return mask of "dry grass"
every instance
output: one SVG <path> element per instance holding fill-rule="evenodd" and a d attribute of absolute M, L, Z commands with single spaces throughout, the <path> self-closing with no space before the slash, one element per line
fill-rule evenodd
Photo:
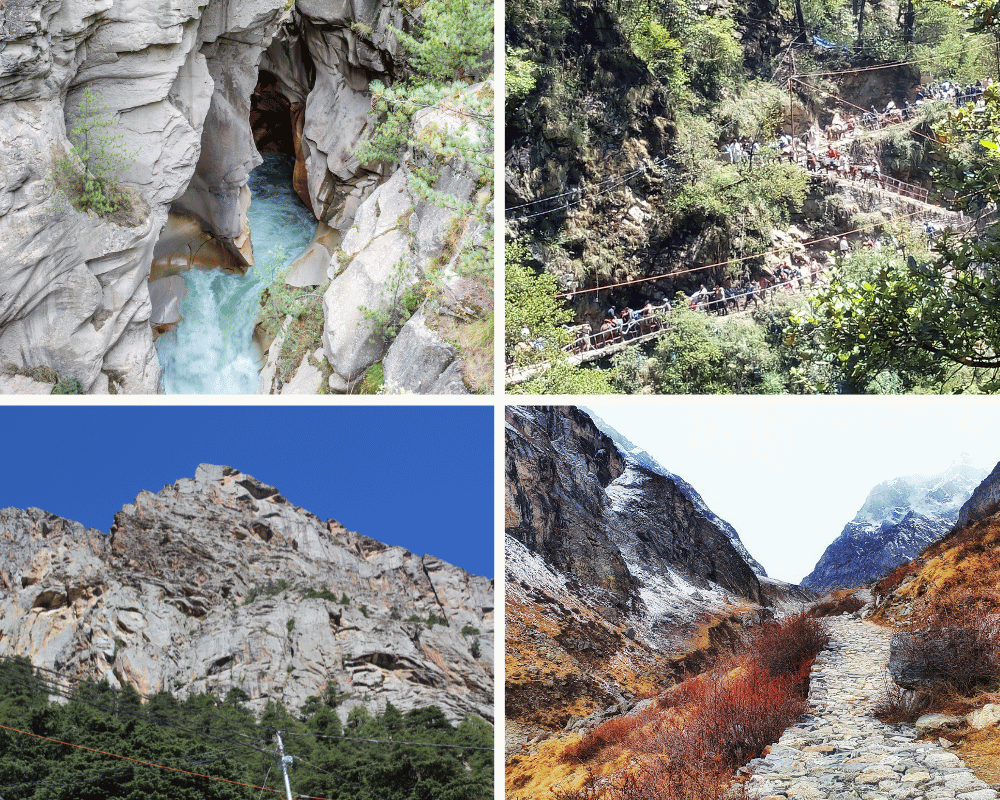
<path fill-rule="evenodd" d="M 715 800 L 731 796 L 734 771 L 774 742 L 804 711 L 811 662 L 827 639 L 818 620 L 802 613 L 778 623 L 767 624 L 749 634 L 736 654 L 718 659 L 716 664 L 701 674 L 680 682 L 630 713 L 606 721 L 582 737 L 574 734 L 545 742 L 530 759 L 518 755 L 508 763 L 507 796 L 563 800 Z"/>
<path fill-rule="evenodd" d="M 954 531 L 926 549 L 918 560 L 898 567 L 876 584 L 875 593 L 887 596 L 874 618 L 883 622 L 893 622 L 918 636 L 915 650 L 907 658 L 923 663 L 941 677 L 939 684 L 914 692 L 905 692 L 891 684 L 887 687 L 876 715 L 888 722 L 913 722 L 921 714 L 931 712 L 961 716 L 999 698 L 995 691 L 1000 687 L 1000 583 L 996 577 L 1000 570 L 1000 515 L 993 515 Z M 950 738 L 961 738 L 960 755 L 981 779 L 991 784 L 1000 781 L 1000 730 L 995 727 L 977 731 L 960 729 Z"/>

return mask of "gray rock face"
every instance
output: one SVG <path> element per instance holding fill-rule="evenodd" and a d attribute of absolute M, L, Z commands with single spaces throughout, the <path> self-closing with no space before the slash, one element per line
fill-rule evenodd
<path fill-rule="evenodd" d="M 456 349 L 444 341 L 426 326 L 424 312 L 421 308 L 402 328 L 383 360 L 384 382 L 393 391 L 402 391 L 420 394 L 468 394 L 459 368 Z"/>
<path fill-rule="evenodd" d="M 690 603 L 719 590 L 762 604 L 761 583 L 722 531 L 700 513 L 672 480 L 624 458 L 611 438 L 600 431 L 587 414 L 576 408 L 534 407 L 508 408 L 506 431 L 506 533 L 542 558 L 549 568 L 571 580 L 612 615 L 644 607 L 652 628 L 672 626 Z"/>
<path fill-rule="evenodd" d="M 410 23 L 395 5 L 365 0 L 322 2 L 318 0 L 298 0 L 292 28 L 272 44 L 260 66 L 276 75 L 283 94 L 293 103 L 305 103 L 304 119 L 300 135 L 301 161 L 307 202 L 319 219 L 345 232 L 351 225 L 358 206 L 388 174 L 387 164 L 374 168 L 362 167 L 351 151 L 373 135 L 375 118 L 370 114 L 371 98 L 367 85 L 376 78 L 391 83 L 398 43 L 390 27 L 407 28 Z M 305 50 L 314 68 L 314 80 L 303 74 L 301 50 Z"/>
<path fill-rule="evenodd" d="M 763 566 L 753 558 L 742 542 L 736 530 L 727 522 L 712 512 L 700 495 L 691 485 L 659 464 L 650 454 L 640 447 L 638 447 L 603 420 L 592 410 L 584 408 L 598 427 L 615 441 L 625 458 L 633 460 L 645 467 L 672 480 L 685 496 L 689 498 L 699 512 L 725 533 L 736 550 L 759 577 L 766 577 L 766 572 Z"/>
<path fill-rule="evenodd" d="M 182 479 L 155 494 L 145 491 L 117 514 L 109 536 L 36 509 L 0 509 L 0 655 L 26 655 L 33 663 L 80 677 L 106 678 L 114 684 L 130 683 L 142 692 L 213 692 L 222 697 L 235 686 L 251 695 L 250 707 L 258 711 L 273 697 L 293 708 L 333 686 L 343 715 L 359 704 L 374 712 L 390 701 L 402 710 L 436 704 L 454 721 L 471 712 L 492 720 L 493 664 L 493 584 L 431 556 L 418 557 L 400 547 L 389 547 L 291 505 L 277 490 L 228 467 L 201 465 L 193 479 Z M 480 656 L 472 656 L 473 641 L 478 641 Z"/>
<path fill-rule="evenodd" d="M 153 247 L 175 200 L 198 213 L 208 229 L 239 244 L 245 236 L 246 175 L 257 159 L 246 115 L 259 57 L 276 28 L 283 0 L 188 0 L 150 5 L 142 0 L 45 0 L 33 3 L 11 2 L 4 11 L 10 35 L 0 57 L 0 248 L 6 254 L 0 268 L 0 366 L 6 374 L 0 390 L 34 389 L 39 383 L 11 380 L 41 366 L 78 379 L 88 393 L 107 393 L 111 382 L 119 392 L 156 393 L 161 378 L 150 327 L 152 311 L 148 287 Z M 55 159 L 71 150 L 66 130 L 86 88 L 98 92 L 114 120 L 113 130 L 136 159 L 121 177 L 144 197 L 149 209 L 136 227 L 123 227 L 68 209 L 53 213 L 48 179 Z M 157 310 L 157 318 L 170 316 L 166 307 Z"/>
<path fill-rule="evenodd" d="M 1000 501 L 1000 464 L 998 464 L 990 474 L 976 487 L 968 501 L 960 509 L 957 522 L 958 526 L 965 526 L 979 518 L 986 516 L 994 511 Z"/>
<path fill-rule="evenodd" d="M 391 310 L 406 289 L 418 281 L 445 250 L 447 232 L 457 217 L 456 212 L 415 197 L 407 181 L 405 165 L 382 184 L 358 207 L 353 224 L 344 236 L 341 245 L 345 265 L 335 260 L 330 267 L 331 283 L 323 298 L 325 323 L 323 335 L 324 354 L 333 369 L 329 387 L 336 392 L 349 391 L 360 379 L 367 368 L 385 356 L 391 343 L 375 320 L 377 316 L 391 317 Z M 440 170 L 435 188 L 465 202 L 475 197 L 478 176 L 473 168 L 456 160 Z M 454 115 L 446 109 L 425 109 L 415 116 L 414 128 L 418 133 L 429 125 L 447 126 Z M 467 236 L 473 239 L 483 234 L 479 227 L 469 225 L 456 249 L 461 250 Z M 485 90 L 482 83 L 467 88 L 470 94 Z M 444 270 L 446 280 L 452 277 L 449 263 Z M 438 376 L 432 375 L 425 380 L 435 384 Z M 445 344 L 438 338 L 433 345 L 439 348 Z"/>
<path fill-rule="evenodd" d="M 855 518 L 826 550 L 814 569 L 802 582 L 804 586 L 819 591 L 856 586 L 884 575 L 900 564 L 912 559 L 929 545 L 949 532 L 958 518 L 958 510 L 981 479 L 982 471 L 962 460 L 937 476 L 912 476 L 884 482 L 873 489 Z"/>

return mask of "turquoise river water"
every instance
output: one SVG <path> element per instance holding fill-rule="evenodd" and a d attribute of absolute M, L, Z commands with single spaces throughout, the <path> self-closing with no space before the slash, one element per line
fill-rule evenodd
<path fill-rule="evenodd" d="M 284 255 L 278 266 L 283 270 L 310 243 L 317 222 L 292 189 L 293 158 L 283 154 L 263 153 L 264 162 L 254 170 L 249 179 L 252 200 L 248 213 L 256 265 L 244 275 L 228 273 L 220 269 L 196 269 L 184 273 L 186 296 L 180 307 L 182 319 L 176 330 L 158 338 L 156 346 L 163 373 L 164 391 L 168 394 L 254 394 L 257 389 L 261 355 L 252 338 L 259 300 L 266 286 L 264 265 L 276 260 L 275 249 L 282 248 Z"/>

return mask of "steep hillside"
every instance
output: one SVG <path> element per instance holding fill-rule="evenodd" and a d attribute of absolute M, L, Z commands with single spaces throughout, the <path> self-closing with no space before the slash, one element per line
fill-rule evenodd
<path fill-rule="evenodd" d="M 568 721 L 651 690 L 696 666 L 705 653 L 732 639 L 743 622 L 758 618 L 764 599 L 759 580 L 722 531 L 706 518 L 671 480 L 626 457 L 583 411 L 575 408 L 508 407 L 506 421 L 506 717 L 509 730 L 557 730 Z"/>
<path fill-rule="evenodd" d="M 270 698 L 279 698 L 288 708 L 299 708 L 309 696 L 336 695 L 343 714 L 358 706 L 380 711 L 388 701 L 401 710 L 436 704 L 454 721 L 471 712 L 493 719 L 493 583 L 429 556 L 418 557 L 400 547 L 390 547 L 292 505 L 276 490 L 230 467 L 200 465 L 193 479 L 184 478 L 156 493 L 144 492 L 117 513 L 109 535 L 36 509 L 0 509 L 0 656 L 24 655 L 35 664 L 77 678 L 107 679 L 113 686 L 128 684 L 147 694 L 169 689 L 181 697 L 204 690 L 223 697 L 233 687 L 249 694 L 248 707 L 259 712 Z"/>
<path fill-rule="evenodd" d="M 876 619 L 894 623 L 916 622 L 941 613 L 955 614 L 1000 611 L 1000 596 L 996 576 L 1000 566 L 1000 516 L 990 498 L 996 496 L 1000 482 L 1000 464 L 981 484 L 958 513 L 960 521 L 947 535 L 928 547 L 912 562 L 900 565 L 897 569 L 876 585 Z"/>
<path fill-rule="evenodd" d="M 861 509 L 836 540 L 826 549 L 813 571 L 802 580 L 803 586 L 819 591 L 856 586 L 888 573 L 897 566 L 912 559 L 930 544 L 943 536 L 953 527 L 959 516 L 959 510 L 982 479 L 982 471 L 963 459 L 936 476 L 909 476 L 886 481 L 873 488 Z"/>

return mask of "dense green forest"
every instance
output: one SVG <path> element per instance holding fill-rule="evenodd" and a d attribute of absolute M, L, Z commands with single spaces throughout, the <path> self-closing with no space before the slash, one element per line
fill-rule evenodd
<path fill-rule="evenodd" d="M 999 289 L 993 272 L 1000 261 L 995 224 L 1000 96 L 994 85 L 970 100 L 928 96 L 942 87 L 983 85 L 998 78 L 999 33 L 996 0 L 753 0 L 747 4 L 592 0 L 587 3 L 513 0 L 507 4 L 507 94 L 506 345 L 509 393 L 888 393 L 995 392 L 1000 386 Z M 928 194 L 918 203 L 856 188 L 778 158 L 777 143 L 781 134 L 799 135 L 890 102 L 911 108 L 899 123 L 858 130 L 840 146 L 855 164 L 877 163 L 882 174 Z M 822 266 L 822 280 L 731 317 L 686 310 L 691 294 L 702 285 L 731 289 L 773 274 L 781 260 L 806 270 L 810 259 Z M 671 301 L 658 337 L 583 364 L 570 363 L 564 349 L 580 337 L 570 326 L 595 335 L 607 313 Z M 731 164 L 719 151 L 731 142 L 761 142 L 760 158 Z M 927 221 L 934 212 L 962 212 L 963 229 L 942 233 L 952 222 Z"/>
<path fill-rule="evenodd" d="M 0 661 L 0 795 L 7 800 L 237 800 L 285 794 L 276 752 L 275 731 L 281 731 L 286 755 L 291 757 L 290 783 L 294 795 L 335 800 L 476 800 L 493 797 L 493 727 L 480 718 L 468 718 L 455 727 L 437 707 L 415 709 L 403 714 L 390 705 L 377 717 L 356 706 L 343 724 L 335 711 L 336 696 L 312 697 L 297 716 L 271 700 L 259 720 L 244 705 L 249 696 L 235 688 L 222 700 L 207 694 L 192 695 L 182 701 L 164 691 L 143 699 L 131 686 L 116 691 L 106 683 L 85 682 L 71 688 L 53 673 L 33 669 L 28 661 L 19 658 Z"/>

